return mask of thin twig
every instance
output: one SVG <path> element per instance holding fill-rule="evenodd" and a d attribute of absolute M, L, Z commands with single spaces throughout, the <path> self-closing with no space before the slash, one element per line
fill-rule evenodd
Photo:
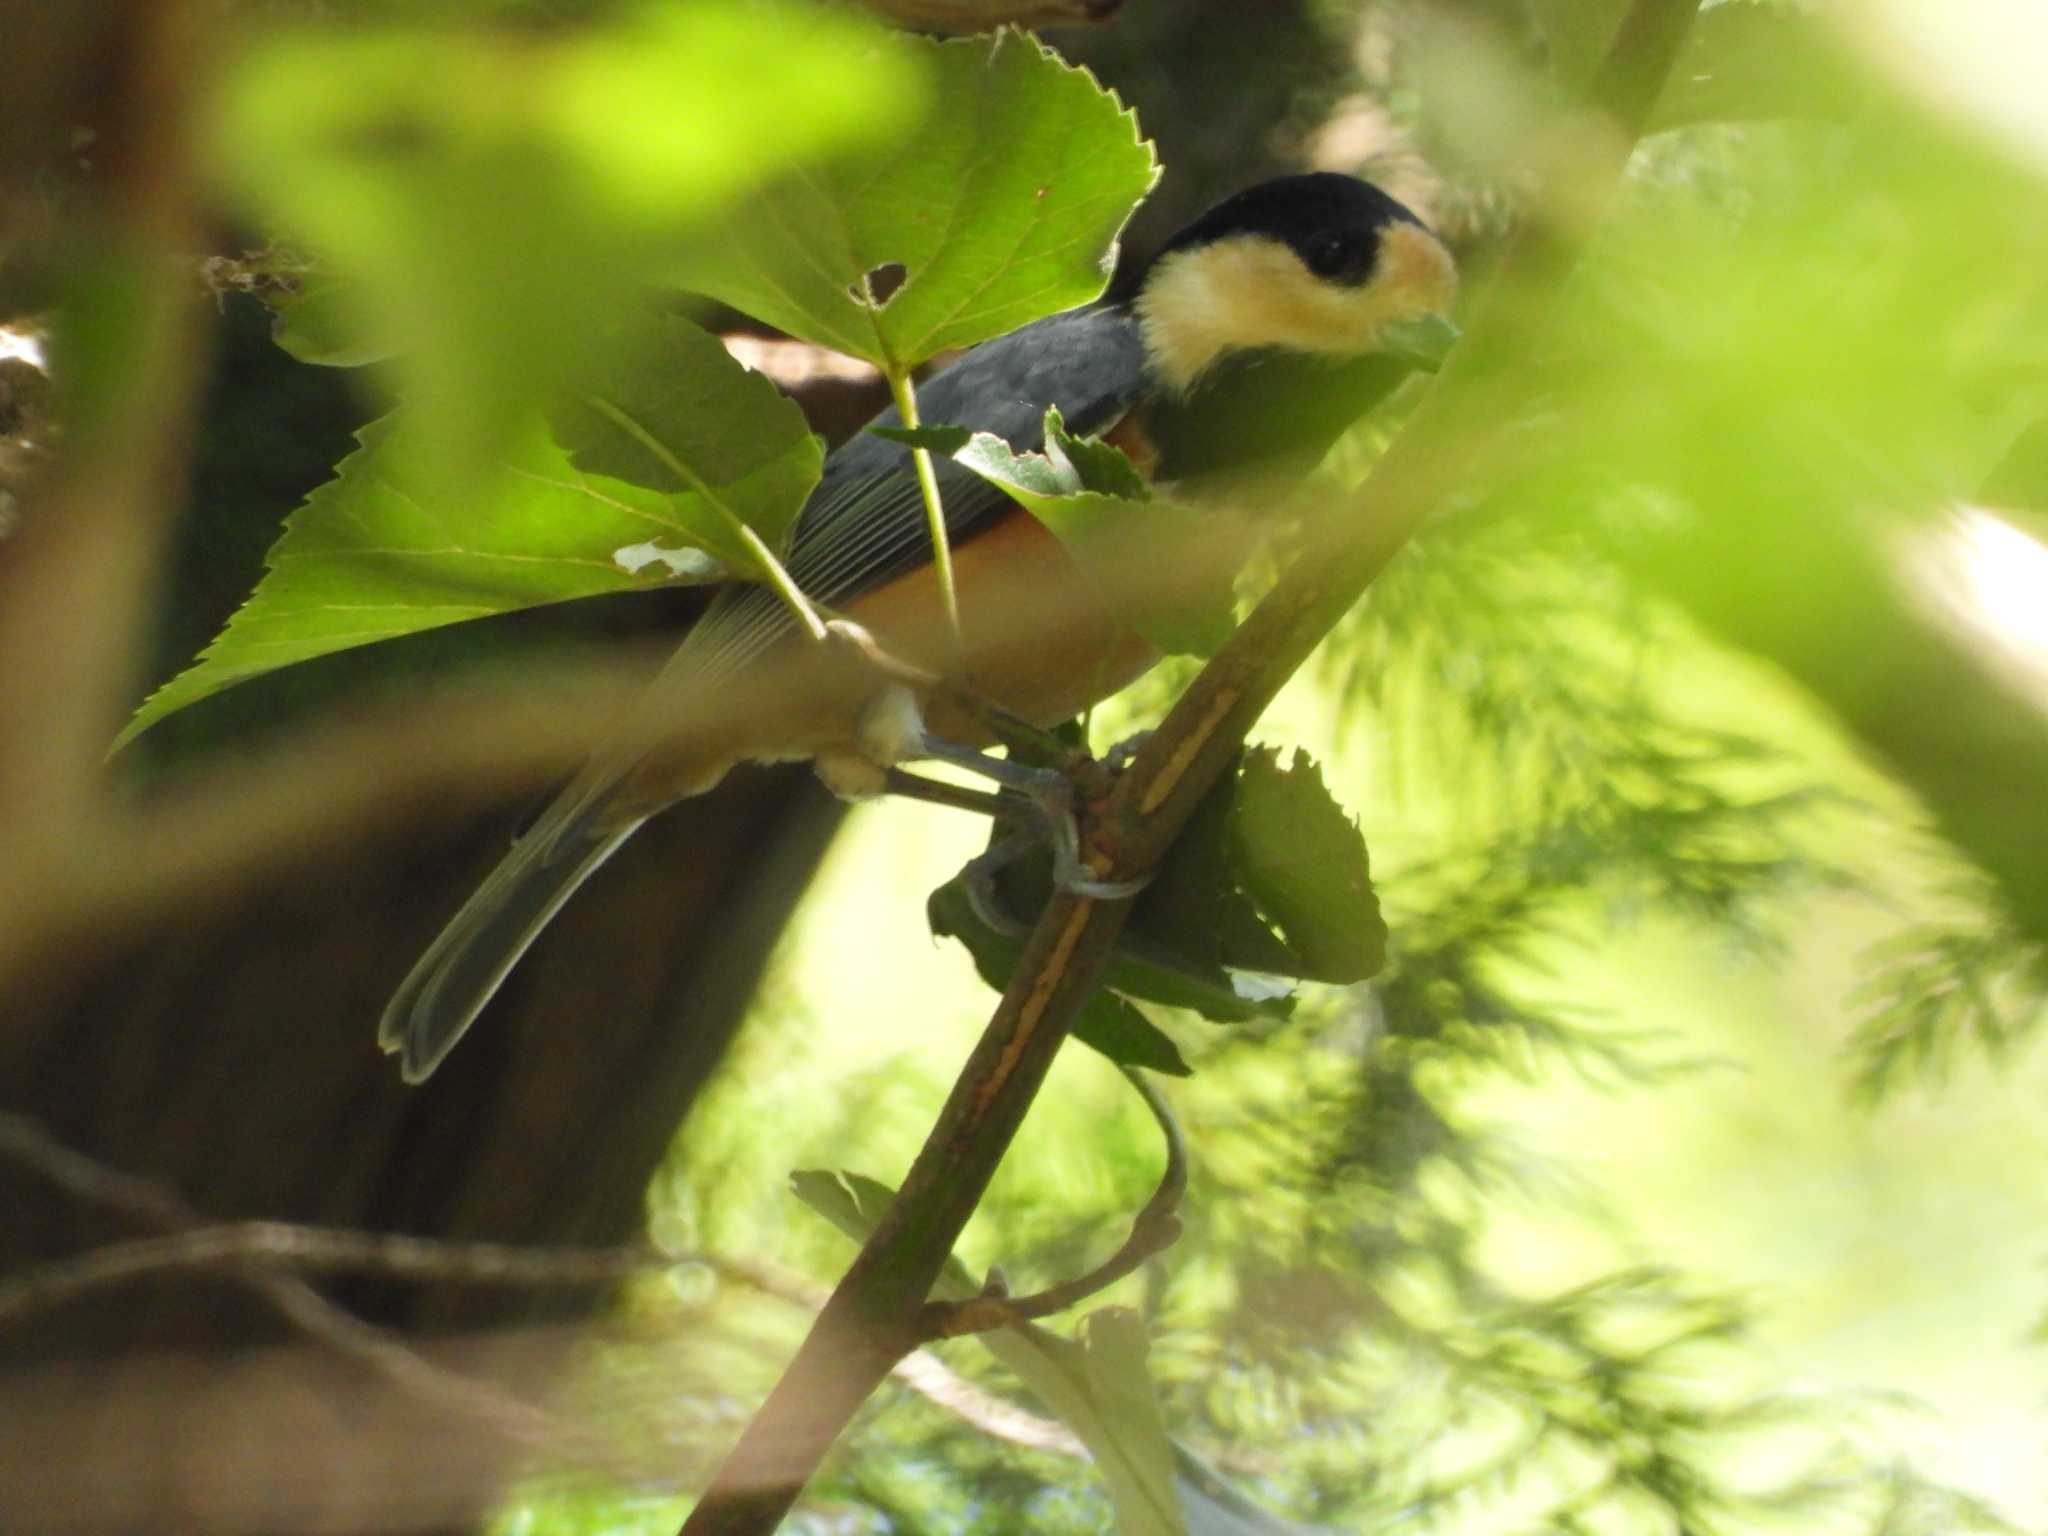
<path fill-rule="evenodd" d="M 601 1284 L 675 1263 L 701 1262 L 689 1257 L 667 1260 L 646 1249 L 531 1248 L 486 1242 L 458 1243 L 401 1235 L 343 1231 L 283 1222 L 256 1220 L 190 1228 L 159 1236 L 107 1244 L 0 1279 L 0 1328 L 93 1290 L 144 1276 L 232 1264 L 288 1267 L 298 1273 L 347 1272 L 512 1287 Z"/>
<path fill-rule="evenodd" d="M 1027 1296 L 1010 1297 L 992 1291 L 966 1301 L 928 1303 L 923 1322 L 928 1339 L 950 1338 L 1011 1327 L 1060 1313 L 1116 1283 L 1177 1240 L 1183 1231 L 1178 1212 L 1186 1191 L 1187 1151 L 1184 1136 L 1162 1092 L 1142 1072 L 1127 1068 L 1123 1071 L 1150 1109 L 1166 1140 L 1167 1160 L 1158 1188 L 1134 1219 L 1125 1242 L 1112 1257 L 1081 1276 Z"/>
<path fill-rule="evenodd" d="M 563 1421 L 497 1386 L 431 1362 L 395 1338 L 333 1305 L 286 1269 L 327 1268 L 503 1285 L 589 1284 L 686 1264 L 702 1264 L 725 1279 L 814 1313 L 830 1293 L 815 1281 L 760 1260 L 666 1253 L 645 1249 L 536 1249 L 489 1243 L 459 1243 L 263 1222 L 192 1226 L 197 1213 L 156 1181 L 125 1173 L 74 1150 L 27 1117 L 0 1111 L 0 1152 L 75 1198 L 152 1225 L 190 1228 L 161 1237 L 110 1245 L 69 1260 L 0 1279 L 0 1327 L 101 1285 L 138 1275 L 221 1264 L 275 1303 L 284 1317 L 319 1342 L 372 1365 L 403 1388 L 514 1433 L 524 1443 L 558 1454 L 573 1447 L 590 1463 L 638 1478 L 648 1469 L 621 1463 L 610 1440 Z M 892 1373 L 912 1391 L 990 1437 L 1040 1451 L 1085 1458 L 1085 1447 L 1064 1427 L 981 1390 L 926 1350 L 900 1360 Z"/>

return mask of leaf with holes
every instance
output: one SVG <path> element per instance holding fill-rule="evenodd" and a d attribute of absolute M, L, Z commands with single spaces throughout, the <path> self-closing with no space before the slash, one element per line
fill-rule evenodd
<path fill-rule="evenodd" d="M 1008 31 L 989 37 L 920 45 L 935 99 L 922 128 L 885 146 L 833 159 L 756 197 L 724 224 L 720 238 L 706 239 L 674 274 L 680 285 L 709 294 L 802 338 L 892 368 L 912 367 L 947 349 L 965 347 L 1097 297 L 1113 265 L 1117 234 L 1158 173 L 1152 152 L 1114 96 L 1025 34 Z"/>
<path fill-rule="evenodd" d="M 578 469 L 659 491 L 691 542 L 708 551 L 738 574 L 762 577 L 761 548 L 778 555 L 823 465 L 822 442 L 808 434 L 800 409 L 763 376 L 741 368 L 709 332 L 676 316 L 653 317 L 611 349 L 597 372 L 576 382 L 551 414 L 553 430 Z"/>

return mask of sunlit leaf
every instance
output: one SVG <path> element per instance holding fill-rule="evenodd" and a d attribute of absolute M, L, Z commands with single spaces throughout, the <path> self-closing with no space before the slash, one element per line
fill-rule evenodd
<path fill-rule="evenodd" d="M 914 64 L 881 33 L 848 16 L 731 1 L 630 7 L 599 26 L 550 30 L 415 25 L 280 29 L 245 51 L 230 68 L 207 134 L 213 167 L 251 212 L 315 254 L 335 285 L 305 299 L 313 308 L 283 322 L 288 344 L 325 362 L 354 362 L 396 351 L 403 359 L 406 393 L 435 446 L 430 472 L 465 488 L 492 469 L 529 408 L 586 357 L 681 237 L 738 193 L 802 156 L 865 138 L 898 136 L 921 104 Z"/>
<path fill-rule="evenodd" d="M 1067 432 L 1057 408 L 1045 416 L 1046 450 L 1020 454 L 994 433 L 974 432 L 950 452 L 953 459 L 999 487 L 1054 534 L 1115 615 L 1166 654 L 1209 655 L 1228 637 L 1233 621 L 1231 574 L 1187 559 L 1187 544 L 1200 545 L 1205 531 L 1200 510 L 1151 493 L 1123 452 L 1108 444 L 1076 438 Z M 1159 581 L 1161 566 L 1181 564 L 1207 581 Z M 933 441 L 950 446 L 959 440 L 950 433 Z"/>
<path fill-rule="evenodd" d="M 863 153 L 842 154 L 780 182 L 732 218 L 675 272 L 678 283 L 715 296 L 797 336 L 888 367 L 911 367 L 947 349 L 968 346 L 1094 298 L 1107 283 L 1119 230 L 1157 174 L 1150 148 L 1139 139 L 1134 119 L 1084 71 L 1068 66 L 1024 33 L 1006 32 L 987 38 L 920 44 L 934 87 L 934 102 L 921 130 Z"/>
<path fill-rule="evenodd" d="M 1354 820 L 1338 805 L 1324 784 L 1320 768 L 1301 752 L 1283 769 L 1276 748 L 1248 753 L 1241 770 L 1233 806 L 1230 839 L 1234 872 L 1263 913 L 1279 927 L 1298 961 L 1300 976 L 1347 984 L 1374 975 L 1385 962 L 1387 933 L 1371 883 L 1365 844 Z"/>
<path fill-rule="evenodd" d="M 488 499 L 464 506 L 419 472 L 420 456 L 387 418 L 361 433 L 361 447 L 289 520 L 257 589 L 196 663 L 152 694 L 122 732 L 120 746 L 157 720 L 235 683 L 297 662 L 431 628 L 563 600 L 626 590 L 685 577 L 714 580 L 727 574 L 704 550 L 689 502 L 578 469 L 536 426 L 516 448 Z M 634 549 L 676 551 L 677 559 L 635 558 Z"/>
<path fill-rule="evenodd" d="M 598 371 L 575 379 L 551 417 L 556 435 L 580 470 L 659 491 L 691 542 L 715 555 L 737 574 L 760 575 L 760 563 L 739 529 L 752 529 L 773 553 L 779 551 L 822 467 L 823 443 L 809 433 L 800 409 L 762 376 L 737 365 L 716 338 L 694 324 L 674 317 L 651 317 L 610 350 Z"/>

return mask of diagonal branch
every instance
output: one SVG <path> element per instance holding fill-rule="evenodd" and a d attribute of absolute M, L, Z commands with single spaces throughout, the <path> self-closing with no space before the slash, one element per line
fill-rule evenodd
<path fill-rule="evenodd" d="M 1312 529 L 1306 551 L 1203 672 L 1143 748 L 1088 831 L 1094 869 L 1111 880 L 1150 873 L 1210 785 L 1223 773 L 1267 702 L 1455 486 L 1474 446 L 1472 424 L 1496 418 L 1514 374 L 1507 365 L 1528 345 L 1529 295 L 1551 290 L 1573 268 L 1691 25 L 1699 0 L 1634 0 L 1590 94 L 1606 133 L 1561 135 L 1543 170 L 1542 204 L 1509 251 L 1467 331 L 1468 340 L 1359 493 Z M 1003 997 L 902 1187 L 771 1394 L 682 1528 L 684 1536 L 764 1536 L 776 1527 L 829 1448 L 894 1362 L 917 1344 L 924 1303 L 1042 1082 L 1074 1016 L 1095 989 L 1130 906 L 1059 893 L 1048 903 Z"/>

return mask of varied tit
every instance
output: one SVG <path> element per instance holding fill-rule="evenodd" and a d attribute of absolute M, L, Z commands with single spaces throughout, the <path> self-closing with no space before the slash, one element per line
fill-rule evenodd
<path fill-rule="evenodd" d="M 1446 310 L 1456 285 L 1451 256 L 1414 214 L 1376 187 L 1346 175 L 1315 173 L 1268 181 L 1230 197 L 1173 237 L 1134 278 L 1091 306 L 1046 318 L 977 348 L 918 389 L 922 419 L 997 433 L 1020 452 L 1041 449 L 1046 408 L 1057 405 L 1070 431 L 1115 441 L 1158 478 L 1201 481 L 1261 460 L 1312 464 L 1346 426 L 1417 361 L 1391 358 L 1391 337 Z M 891 682 L 845 648 L 808 642 L 786 604 L 766 588 L 741 585 L 718 596 L 655 683 L 662 719 L 692 709 L 688 741 L 625 737 L 592 760 L 523 834 L 404 980 L 381 1022 L 380 1041 L 414 1082 L 426 1077 L 468 1027 L 554 912 L 646 819 L 674 802 L 707 791 L 736 762 L 810 759 L 840 793 L 874 792 L 893 762 L 922 755 L 933 740 L 985 744 L 979 724 Z M 947 459 L 936 463 L 965 634 L 963 655 L 942 616 L 923 502 L 907 448 L 864 430 L 832 454 L 795 527 L 784 565 L 807 598 L 869 631 L 890 654 L 970 680 L 976 694 L 1039 726 L 1060 723 L 1131 682 L 1156 660 L 1152 648 L 1108 611 L 1050 533 L 995 486 Z M 901 425 L 893 409 L 870 425 Z"/>

